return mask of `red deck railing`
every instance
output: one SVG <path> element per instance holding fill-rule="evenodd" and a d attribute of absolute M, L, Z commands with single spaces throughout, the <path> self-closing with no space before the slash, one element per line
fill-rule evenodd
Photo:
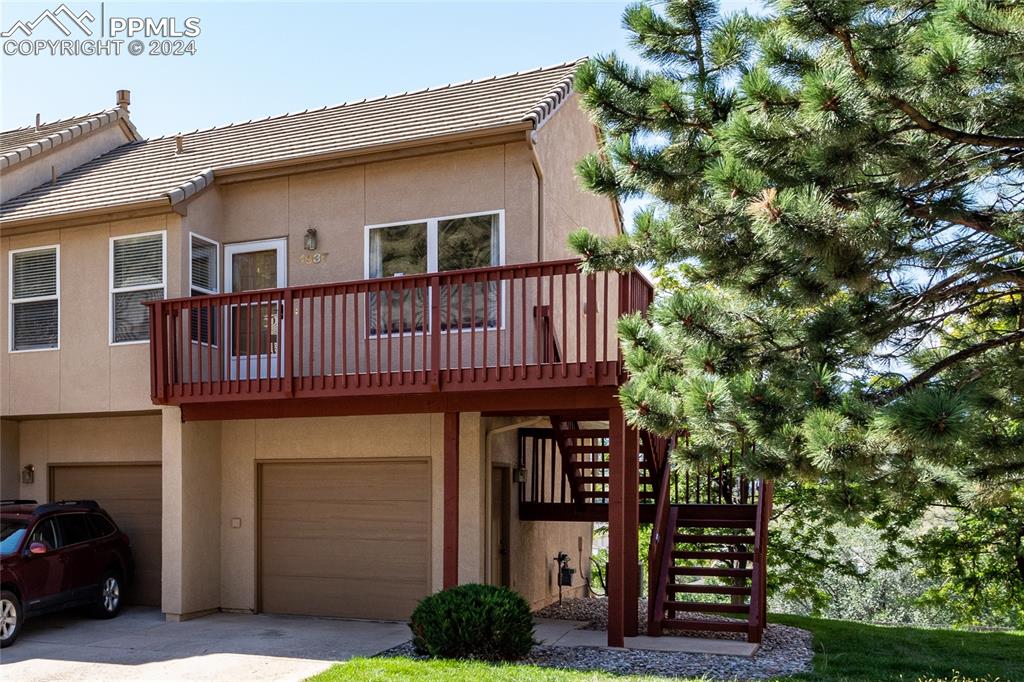
<path fill-rule="evenodd" d="M 615 320 L 623 314 L 646 310 L 654 295 L 650 284 L 639 272 L 582 274 L 575 260 L 558 261 L 165 300 L 150 302 L 152 400 L 159 405 L 256 399 L 617 384 L 621 368 Z"/>

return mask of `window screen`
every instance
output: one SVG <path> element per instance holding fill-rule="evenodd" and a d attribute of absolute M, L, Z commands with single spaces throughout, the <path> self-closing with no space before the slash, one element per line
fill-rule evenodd
<path fill-rule="evenodd" d="M 13 351 L 57 348 L 59 343 L 59 306 L 58 277 L 59 260 L 57 246 L 28 251 L 12 252 L 11 257 L 11 285 L 10 289 L 11 319 L 10 347 Z"/>
<path fill-rule="evenodd" d="M 142 302 L 164 298 L 164 233 L 113 239 L 112 244 L 112 342 L 117 343 L 143 341 L 149 338 L 148 308 Z"/>

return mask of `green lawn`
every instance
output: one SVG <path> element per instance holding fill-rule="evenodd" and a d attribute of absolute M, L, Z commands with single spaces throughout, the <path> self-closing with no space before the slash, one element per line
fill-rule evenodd
<path fill-rule="evenodd" d="M 809 629 L 815 636 L 815 673 L 781 679 L 809 681 L 855 682 L 1024 682 L 1024 633 L 983 633 L 886 627 L 792 616 L 776 616 L 773 621 Z M 481 680 L 509 680 L 515 682 L 582 682 L 611 680 L 655 682 L 666 678 L 628 677 L 594 673 L 570 672 L 526 666 L 447 661 L 415 661 L 407 659 L 356 659 L 336 666 L 313 678 L 309 682 L 371 681 L 384 682 L 414 679 L 426 682 L 475 682 Z"/>

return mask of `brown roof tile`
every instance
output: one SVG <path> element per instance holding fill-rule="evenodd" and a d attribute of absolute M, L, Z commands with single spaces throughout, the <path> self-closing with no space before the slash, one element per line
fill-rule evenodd
<path fill-rule="evenodd" d="M 579 62 L 575 61 L 551 67 L 300 112 L 181 134 L 184 153 L 176 153 L 176 135 L 126 144 L 62 175 L 55 184 L 37 188 L 3 203 L 0 224 L 49 216 L 60 217 L 77 212 L 165 199 L 173 205 L 210 184 L 218 170 L 268 162 L 296 160 L 323 154 L 356 152 L 384 145 L 413 143 L 447 135 L 481 132 L 518 124 L 540 125 L 570 93 L 572 76 Z"/>

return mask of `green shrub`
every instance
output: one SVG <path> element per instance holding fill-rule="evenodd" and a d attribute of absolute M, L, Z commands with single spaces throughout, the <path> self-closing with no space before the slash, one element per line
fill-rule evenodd
<path fill-rule="evenodd" d="M 413 633 L 413 643 L 417 653 L 437 658 L 470 659 L 493 661 L 517 660 L 528 654 L 534 644 L 532 615 L 528 604 L 522 597 L 508 588 L 474 584 L 467 584 L 445 590 L 423 599 L 412 614 L 410 625 Z"/>

